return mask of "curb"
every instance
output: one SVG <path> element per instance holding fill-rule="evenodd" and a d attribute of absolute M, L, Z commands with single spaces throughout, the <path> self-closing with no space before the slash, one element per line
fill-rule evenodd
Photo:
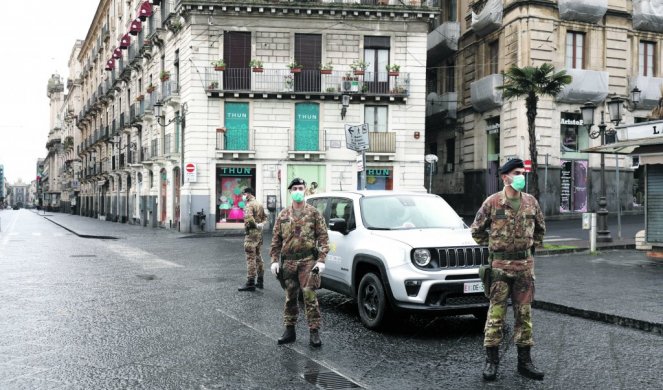
<path fill-rule="evenodd" d="M 663 324 L 657 323 L 631 318 L 589 310 L 581 309 L 549 302 L 536 300 L 532 303 L 532 307 L 548 311 L 555 312 L 572 316 L 620 326 L 649 332 L 663 336 Z"/>
<path fill-rule="evenodd" d="M 206 232 L 187 235 L 177 238 L 186 239 L 200 238 L 219 237 L 243 237 L 245 234 L 244 230 L 238 230 L 232 229 L 234 230 L 219 230 L 212 232 Z"/>
<path fill-rule="evenodd" d="M 589 248 L 585 247 L 579 248 L 572 248 L 556 250 L 536 250 L 535 256 L 550 255 L 568 254 L 573 253 L 577 253 L 590 252 Z M 609 245 L 597 247 L 597 252 L 604 250 L 613 250 L 636 249 L 634 244 L 619 244 L 615 245 Z"/>
<path fill-rule="evenodd" d="M 117 237 L 109 236 L 104 236 L 90 235 L 80 234 L 65 226 L 59 223 L 58 223 L 51 219 L 44 216 L 45 219 L 66 230 L 77 236 L 82 238 L 101 239 L 117 240 L 118 238 Z"/>

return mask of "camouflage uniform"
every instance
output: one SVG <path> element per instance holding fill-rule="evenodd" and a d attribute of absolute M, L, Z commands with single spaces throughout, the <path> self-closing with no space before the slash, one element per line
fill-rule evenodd
<path fill-rule="evenodd" d="M 321 320 L 318 302 L 314 289 L 318 287 L 311 276 L 311 270 L 317 261 L 323 263 L 329 250 L 329 240 L 324 218 L 318 210 L 307 204 L 300 210 L 295 210 L 292 206 L 283 210 L 277 217 L 273 231 L 270 254 L 273 262 L 278 262 L 280 255 L 283 259 L 282 270 L 286 286 L 285 294 L 284 321 L 284 326 L 295 326 L 298 316 L 298 308 L 297 301 L 300 287 L 303 292 L 306 316 L 310 330 L 319 329 Z"/>
<path fill-rule="evenodd" d="M 244 210 L 245 213 L 244 218 L 245 232 L 244 249 L 246 254 L 247 268 L 247 274 L 249 279 L 255 278 L 256 274 L 261 277 L 264 273 L 264 263 L 261 256 L 261 249 L 263 241 L 262 230 L 257 227 L 257 224 L 266 222 L 267 218 L 262 205 L 258 202 L 254 196 L 250 195 Z"/>
<path fill-rule="evenodd" d="M 530 248 L 542 245 L 545 228 L 544 216 L 537 201 L 532 195 L 521 192 L 521 203 L 517 211 L 511 207 L 504 191 L 488 196 L 479 210 L 471 227 L 472 236 L 479 245 L 488 245 L 491 253 L 493 280 L 490 290 L 490 305 L 485 326 L 484 347 L 498 347 L 503 337 L 502 329 L 507 307 L 507 299 L 511 296 L 515 319 L 514 336 L 517 346 L 533 346 L 531 311 L 531 304 L 534 294 L 534 263 Z"/>

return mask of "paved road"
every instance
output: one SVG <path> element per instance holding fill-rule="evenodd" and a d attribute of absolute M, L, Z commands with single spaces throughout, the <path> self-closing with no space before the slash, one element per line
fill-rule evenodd
<path fill-rule="evenodd" d="M 515 346 L 506 351 L 497 384 L 484 384 L 479 377 L 483 363 L 482 324 L 470 317 L 414 318 L 383 333 L 371 332 L 360 325 L 353 300 L 323 290 L 320 295 L 323 314 L 322 349 L 310 350 L 304 323 L 298 324 L 299 341 L 289 346 L 276 346 L 276 340 L 280 335 L 283 292 L 270 276 L 264 291 L 240 293 L 235 289 L 243 280 L 245 270 L 241 237 L 182 238 L 180 234 L 96 221 L 97 232 L 123 236 L 115 241 L 80 238 L 30 211 L 1 211 L 0 262 L 0 389 L 214 389 L 286 389 L 331 388 L 338 380 L 370 389 L 501 388 L 546 389 L 592 388 L 654 389 L 663 387 L 659 366 L 663 358 L 663 339 L 656 334 L 535 310 L 535 362 L 548 373 L 544 382 L 534 382 L 521 378 L 515 371 Z"/>

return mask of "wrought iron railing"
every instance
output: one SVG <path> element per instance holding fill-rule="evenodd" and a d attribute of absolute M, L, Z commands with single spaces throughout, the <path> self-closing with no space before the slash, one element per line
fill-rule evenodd
<path fill-rule="evenodd" d="M 255 150 L 255 129 L 247 129 L 242 131 L 238 130 L 236 131 L 231 129 L 224 132 L 217 131 L 216 136 L 216 150 L 248 151 Z"/>
<path fill-rule="evenodd" d="M 308 130 L 304 131 L 295 129 L 288 129 L 289 147 L 288 151 L 303 152 L 320 152 L 325 150 L 326 146 L 326 131 L 322 129 L 318 130 L 317 138 L 311 138 L 311 134 Z"/>
<path fill-rule="evenodd" d="M 287 69 L 264 69 L 260 72 L 255 72 L 248 68 L 227 68 L 223 71 L 215 71 L 213 67 L 208 67 L 206 71 L 206 89 L 210 92 L 256 92 L 279 93 L 304 93 L 353 94 L 409 96 L 409 85 L 410 77 L 409 73 L 401 72 L 390 73 L 386 72 L 367 72 L 357 76 L 350 71 L 332 71 L 328 74 L 323 74 L 317 69 L 303 69 L 296 74 Z"/>
<path fill-rule="evenodd" d="M 396 153 L 396 132 L 369 132 L 369 148 L 366 152 L 373 153 Z"/>

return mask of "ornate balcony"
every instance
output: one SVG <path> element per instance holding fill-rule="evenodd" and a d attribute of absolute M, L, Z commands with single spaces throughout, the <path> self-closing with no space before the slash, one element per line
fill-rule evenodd
<path fill-rule="evenodd" d="M 484 6 L 478 13 L 472 12 L 471 18 L 472 18 L 471 28 L 478 36 L 484 36 L 498 29 L 502 26 L 503 6 L 502 0 L 487 0 Z"/>
<path fill-rule="evenodd" d="M 395 160 L 396 152 L 396 132 L 369 132 L 369 148 L 366 152 L 366 157 L 367 161 L 391 161 Z"/>
<path fill-rule="evenodd" d="M 433 92 L 426 97 L 426 116 L 428 117 L 455 118 L 457 117 L 457 92 L 449 92 L 439 95 Z"/>
<path fill-rule="evenodd" d="M 608 72 L 579 69 L 566 69 L 567 74 L 572 75 L 572 82 L 568 85 L 557 95 L 556 100 L 560 102 L 575 104 L 582 104 L 588 101 L 598 104 L 604 101 L 609 92 L 609 76 Z"/>
<path fill-rule="evenodd" d="M 206 88 L 209 97 L 218 97 L 227 96 L 262 98 L 289 98 L 293 96 L 305 96 L 309 98 L 313 97 L 321 99 L 339 99 L 342 94 L 353 94 L 362 95 L 361 99 L 369 99 L 391 101 L 399 99 L 405 101 L 409 93 L 409 73 L 399 72 L 395 75 L 391 75 L 387 72 L 366 72 L 362 75 L 356 75 L 351 71 L 333 71 L 329 74 L 323 74 L 317 69 L 304 69 L 299 73 L 292 73 L 287 69 L 264 69 L 260 72 L 254 72 L 249 68 L 227 68 L 223 71 L 216 71 L 212 68 L 208 68 L 206 74 Z"/>
<path fill-rule="evenodd" d="M 636 87 L 641 91 L 640 101 L 637 106 L 640 109 L 650 110 L 656 107 L 661 96 L 661 87 L 663 87 L 663 78 L 641 76 L 631 77 L 629 91 Z"/>
<path fill-rule="evenodd" d="M 477 81 L 472 82 L 470 86 L 471 90 L 471 101 L 474 109 L 480 112 L 484 112 L 502 106 L 502 91 L 496 88 L 503 85 L 503 76 L 500 74 L 492 74 Z"/>
<path fill-rule="evenodd" d="M 633 21 L 633 28 L 640 30 L 663 33 L 663 9 L 660 4 L 660 0 L 633 0 L 633 13 L 632 17 Z"/>
<path fill-rule="evenodd" d="M 460 24 L 457 22 L 445 22 L 428 34 L 427 45 L 428 57 L 429 63 L 433 63 L 438 62 L 447 57 L 458 50 L 458 44 L 460 33 Z"/>
<path fill-rule="evenodd" d="M 255 129 L 231 129 L 219 128 L 216 132 L 216 157 L 222 159 L 255 159 Z"/>
<path fill-rule="evenodd" d="M 560 18 L 564 20 L 569 20 L 590 23 L 597 23 L 605 16 L 608 6 L 608 0 L 585 0 L 581 1 L 575 0 L 558 0 L 558 5 Z"/>

